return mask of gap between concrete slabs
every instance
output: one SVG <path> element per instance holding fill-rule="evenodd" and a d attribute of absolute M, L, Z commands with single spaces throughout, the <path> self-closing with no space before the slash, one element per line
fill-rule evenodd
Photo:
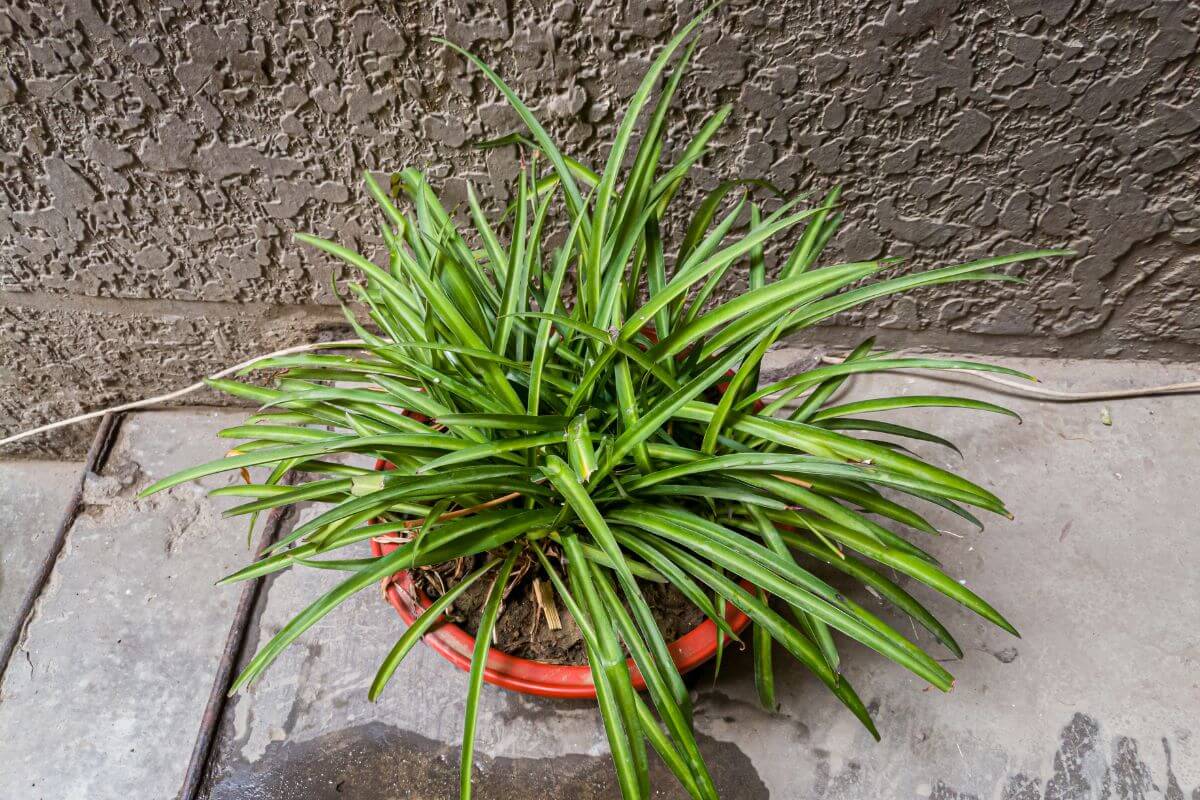
<path fill-rule="evenodd" d="M 68 532 L 79 512 L 87 478 L 102 467 L 120 418 L 107 414 L 101 418 L 83 464 L 47 462 L 0 462 L 0 519 L 5 519 L 8 541 L 2 548 L 3 558 L 0 574 L 0 629 L 6 632 L 0 648 L 0 681 L 10 663 L 35 604 L 51 574 L 60 554 Z M 58 519 L 52 534 L 49 530 L 50 518 Z"/>
<path fill-rule="evenodd" d="M 245 416 L 239 411 L 140 413 L 124 421 L 101 475 L 87 481 L 82 510 L 68 534 L 63 552 L 35 608 L 25 637 L 30 669 L 10 669 L 4 676 L 0 717 L 0 797 L 54 797 L 105 800 L 175 796 L 183 782 L 189 752 L 219 660 L 238 592 L 214 589 L 214 581 L 248 559 L 245 521 L 221 519 L 226 503 L 207 500 L 205 490 L 241 477 L 220 475 L 143 500 L 135 499 L 137 489 L 182 467 L 220 457 L 228 446 L 214 434 Z"/>

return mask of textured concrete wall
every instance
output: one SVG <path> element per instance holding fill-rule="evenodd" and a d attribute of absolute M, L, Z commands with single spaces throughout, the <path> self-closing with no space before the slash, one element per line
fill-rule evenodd
<path fill-rule="evenodd" d="M 130 2 L 14 0 L 0 15 L 0 430 L 181 384 L 244 354 L 310 337 L 330 319 L 327 260 L 289 245 L 289 233 L 304 228 L 368 249 L 376 240 L 357 177 L 361 170 L 431 165 L 452 198 L 464 196 L 467 179 L 494 196 L 516 172 L 514 151 L 471 151 L 470 140 L 511 130 L 513 118 L 478 74 L 429 40 L 439 34 L 477 50 L 512 79 L 557 136 L 583 158 L 595 161 L 652 48 L 691 14 L 694 4 L 640 0 L 558 3 L 452 0 L 397 4 L 398 12 L 356 2 Z M 732 2 L 707 27 L 681 102 L 677 142 L 718 102 L 736 104 L 718 155 L 702 172 L 710 184 L 728 175 L 768 177 L 789 191 L 846 182 L 848 222 L 839 246 L 848 258 L 903 255 L 924 266 L 1032 245 L 1072 245 L 1083 257 L 1038 267 L 1031 287 L 952 288 L 874 307 L 816 335 L 827 340 L 857 335 L 855 327 L 882 326 L 889 341 L 982 352 L 1188 358 L 1200 353 L 1200 47 L 1200 7 L 1191 1 L 1095 0 Z"/>

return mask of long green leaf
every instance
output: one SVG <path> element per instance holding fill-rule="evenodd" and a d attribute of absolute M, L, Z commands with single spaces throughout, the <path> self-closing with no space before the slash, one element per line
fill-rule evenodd
<path fill-rule="evenodd" d="M 499 562 L 491 561 L 466 576 L 430 605 L 401 636 L 385 658 L 378 670 L 367 695 L 371 701 L 375 701 L 379 696 L 401 662 L 416 644 L 437 622 L 454 601 L 485 574 L 496 566 Z"/>
<path fill-rule="evenodd" d="M 864 413 L 872 413 L 898 409 L 939 407 L 944 408 L 959 408 L 985 411 L 1006 415 L 1020 420 L 1020 416 L 1011 410 L 998 405 L 972 399 L 955 397 L 906 395 L 901 397 L 866 400 L 826 407 L 812 416 L 810 420 L 814 423 L 837 417 L 848 417 Z"/>
<path fill-rule="evenodd" d="M 644 597 L 607 523 L 583 487 L 580 478 L 565 462 L 553 455 L 547 455 L 542 471 L 566 501 L 610 560 L 626 597 L 651 650 L 661 664 L 673 664 L 667 645 Z M 690 716 L 690 701 L 687 690 L 677 671 L 672 668 L 665 677 L 671 682 L 676 703 Z"/>
<path fill-rule="evenodd" d="M 596 639 L 589 652 L 589 659 L 605 726 L 623 797 L 627 800 L 644 797 L 648 794 L 648 777 L 645 747 L 636 713 L 635 696 L 626 662 L 620 650 L 611 620 L 605 612 L 591 576 L 584 554 L 575 535 L 570 533 L 562 538 L 572 587 L 581 597 L 587 619 Z"/>
<path fill-rule="evenodd" d="M 473 758 L 479 698 L 483 682 L 483 675 L 492 641 L 492 635 L 508 580 L 520 550 L 514 547 L 503 562 L 495 577 L 482 611 L 475 639 L 467 690 L 460 764 L 460 797 L 467 800 L 471 797 Z"/>

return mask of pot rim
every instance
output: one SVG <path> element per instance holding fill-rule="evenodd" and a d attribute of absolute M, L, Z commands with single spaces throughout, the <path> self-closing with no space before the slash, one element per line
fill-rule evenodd
<path fill-rule="evenodd" d="M 596 694 L 589 666 L 555 664 L 511 655 L 494 647 L 489 647 L 483 678 L 488 683 L 522 693 L 555 698 L 594 698 Z M 717 627 L 711 619 L 706 619 L 667 646 L 677 668 L 682 675 L 714 657 L 717 651 Z M 476 639 L 461 627 L 443 620 L 422 637 L 424 642 L 458 668 L 469 672 Z M 408 626 L 432 604 L 432 600 L 414 584 L 407 570 L 392 575 L 386 587 L 386 597 Z M 725 619 L 733 630 L 740 634 L 751 620 L 732 604 L 727 604 Z M 644 681 L 633 660 L 627 659 L 633 684 L 638 691 L 645 689 Z M 370 544 L 373 556 L 384 555 L 399 545 L 371 540 Z"/>

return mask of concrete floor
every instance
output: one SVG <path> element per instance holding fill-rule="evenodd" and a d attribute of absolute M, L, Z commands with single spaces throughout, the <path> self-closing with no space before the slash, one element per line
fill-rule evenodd
<path fill-rule="evenodd" d="M 115 800 L 174 797 L 179 789 L 237 599 L 235 592 L 213 590 L 213 582 L 246 559 L 245 524 L 220 519 L 221 506 L 207 499 L 199 486 L 186 486 L 142 502 L 133 498 L 139 488 L 190 464 L 220 456 L 230 445 L 215 438 L 216 432 L 243 417 L 241 412 L 198 411 L 141 414 L 124 420 L 102 474 L 87 481 L 82 509 L 0 686 L 0 798 Z M 5 482 L 5 495 L 21 494 L 21 486 Z M 225 482 L 228 476 L 216 476 L 205 484 L 208 489 Z"/>
<path fill-rule="evenodd" d="M 965 659 L 946 664 L 959 681 L 946 696 L 859 647 L 844 647 L 844 669 L 874 713 L 884 741 L 877 744 L 801 669 L 778 669 L 779 713 L 758 710 L 747 653 L 731 652 L 715 689 L 709 669 L 695 676 L 697 724 L 723 798 L 1003 800 L 1200 799 L 1200 528 L 1194 508 L 1200 493 L 1200 404 L 1195 396 L 1067 405 L 1005 399 L 1025 420 L 935 408 L 903 414 L 955 440 L 966 456 L 923 451 L 999 492 L 1017 516 L 978 533 L 950 517 L 934 521 L 952 534 L 922 544 L 1022 630 L 1018 641 L 926 591 L 921 595 L 964 645 Z M 211 436 L 240 413 L 154 412 L 127 419 L 101 477 L 91 482 L 82 514 L 0 688 L 0 798 L 171 798 L 178 789 L 238 590 L 211 588 L 212 579 L 246 556 L 244 527 L 219 520 L 219 507 L 188 486 L 147 501 L 133 500 L 133 490 L 178 465 L 220 455 L 226 445 Z M 208 798 L 445 798 L 455 793 L 465 677 L 426 648 L 416 648 L 377 705 L 366 702 L 366 686 L 402 624 L 376 592 L 367 590 L 300 639 L 258 683 L 227 705 L 205 790 Z M 487 687 L 482 698 L 475 795 L 482 798 L 617 797 L 599 719 L 588 703 L 534 700 Z M 1195 379 L 1195 368 L 1138 363 L 1006 360 L 1059 388 L 1123 387 Z M 250 644 L 262 642 L 337 575 L 305 570 L 269 581 L 252 618 Z M 49 481 L 31 462 L 9 462 L 0 473 L 0 507 L 17 509 L 17 526 L 4 533 L 3 551 L 26 548 L 35 535 L 24 497 Z M 895 375 L 860 383 L 854 393 L 960 394 L 998 401 L 989 391 Z M 683 797 L 664 774 L 657 797 Z"/>

